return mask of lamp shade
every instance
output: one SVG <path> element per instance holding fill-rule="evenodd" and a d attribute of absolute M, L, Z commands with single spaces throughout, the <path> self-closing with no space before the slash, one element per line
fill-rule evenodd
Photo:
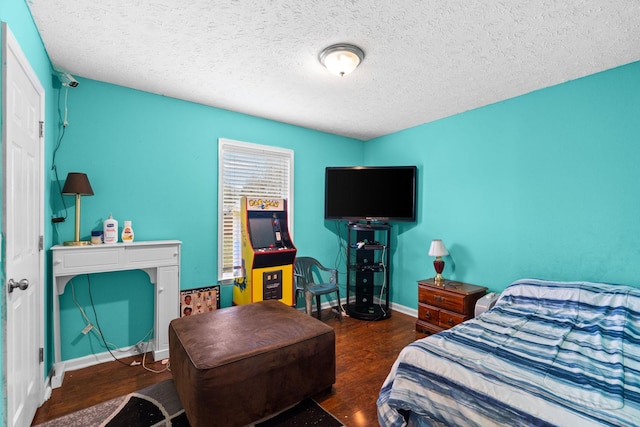
<path fill-rule="evenodd" d="M 87 176 L 85 173 L 69 172 L 66 181 L 62 190 L 62 194 L 67 195 L 75 195 L 90 196 L 95 195 L 93 191 Z"/>
<path fill-rule="evenodd" d="M 431 256 L 439 257 L 448 255 L 449 253 L 442 240 L 438 239 L 434 239 L 431 243 L 429 250 L 428 255 Z"/>

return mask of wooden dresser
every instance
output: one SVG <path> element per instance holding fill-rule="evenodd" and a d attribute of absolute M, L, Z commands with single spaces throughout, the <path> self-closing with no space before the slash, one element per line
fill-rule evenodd
<path fill-rule="evenodd" d="M 488 288 L 456 281 L 444 280 L 444 286 L 436 286 L 433 278 L 418 281 L 418 319 L 416 323 L 416 331 L 427 335 L 434 334 L 463 322 L 473 317 L 476 301 L 486 293 Z"/>

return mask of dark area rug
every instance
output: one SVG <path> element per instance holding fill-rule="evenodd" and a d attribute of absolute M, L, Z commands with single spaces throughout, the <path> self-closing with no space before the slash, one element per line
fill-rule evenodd
<path fill-rule="evenodd" d="M 94 406 L 39 425 L 36 427 L 132 427 L 158 427 L 162 426 L 181 427 L 189 427 L 188 421 L 177 394 L 172 380 L 166 380 L 159 383 L 133 393 Z M 344 425 L 310 398 L 271 418 L 256 424 L 255 427 L 301 427 L 308 426 L 339 427 Z"/>
<path fill-rule="evenodd" d="M 263 422 L 255 424 L 256 427 L 283 427 L 287 426 L 292 427 L 316 426 L 323 427 L 339 427 L 344 425 L 332 415 L 326 411 L 312 399 L 306 399 L 293 407 Z"/>

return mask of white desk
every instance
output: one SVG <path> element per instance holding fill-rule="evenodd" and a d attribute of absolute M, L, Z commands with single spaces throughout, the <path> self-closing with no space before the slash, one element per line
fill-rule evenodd
<path fill-rule="evenodd" d="M 168 328 L 170 321 L 179 316 L 180 266 L 180 241 L 174 240 L 150 241 L 83 246 L 67 246 L 57 245 L 51 248 L 52 252 L 54 297 L 53 298 L 54 343 L 55 349 L 54 372 L 51 382 L 52 388 L 60 387 L 64 378 L 65 366 L 61 358 L 59 296 L 63 294 L 68 281 L 77 275 L 129 270 L 143 270 L 149 275 L 151 282 L 156 285 L 153 351 L 154 359 L 159 360 L 169 357 Z"/>

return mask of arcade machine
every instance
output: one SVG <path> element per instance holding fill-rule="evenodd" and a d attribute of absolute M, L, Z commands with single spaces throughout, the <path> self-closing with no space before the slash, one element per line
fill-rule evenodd
<path fill-rule="evenodd" d="M 291 240 L 288 230 L 287 199 L 275 199 L 251 197 L 243 197 L 241 201 L 242 259 L 244 271 L 244 280 L 236 281 L 234 287 L 233 304 L 238 305 L 273 299 L 278 300 L 290 306 L 294 306 L 294 263 L 297 250 Z"/>

